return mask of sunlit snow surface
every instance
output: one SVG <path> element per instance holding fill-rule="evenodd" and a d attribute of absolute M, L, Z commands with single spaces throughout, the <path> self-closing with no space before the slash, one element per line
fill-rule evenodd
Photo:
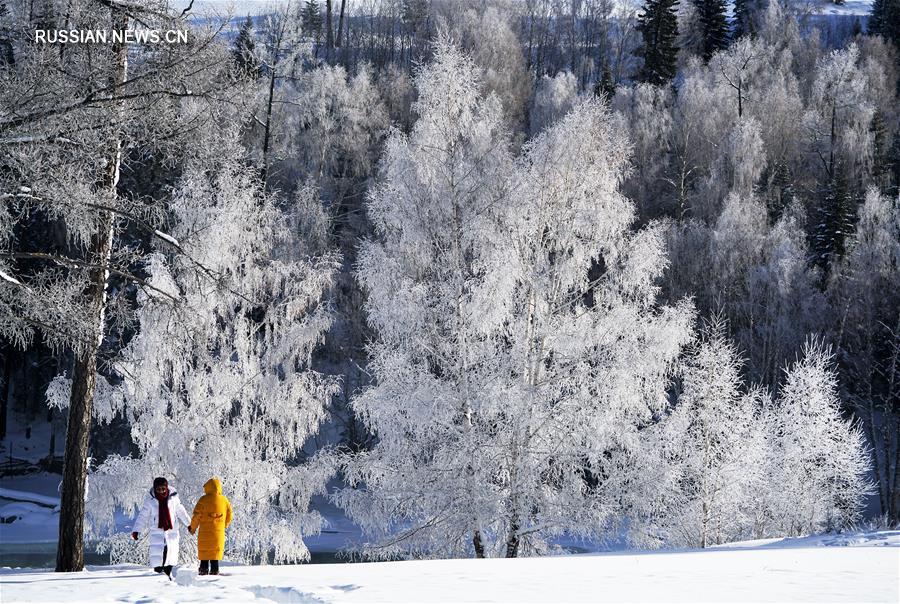
<path fill-rule="evenodd" d="M 820 0 L 813 3 L 819 10 L 822 15 L 856 15 L 861 16 L 870 14 L 871 10 L 871 0 L 845 0 L 844 4 L 840 5 L 825 1 Z"/>
<path fill-rule="evenodd" d="M 145 568 L 133 566 L 93 567 L 86 572 L 63 575 L 47 571 L 1 569 L 0 582 L 3 602 L 439 602 L 463 601 L 520 602 L 624 602 L 797 601 L 824 602 L 837 601 L 900 602 L 900 530 L 738 544 L 702 551 L 606 554 L 508 560 L 460 560 L 260 567 L 224 566 L 225 577 L 197 577 L 194 568 L 177 569 L 175 581 L 169 581 Z"/>

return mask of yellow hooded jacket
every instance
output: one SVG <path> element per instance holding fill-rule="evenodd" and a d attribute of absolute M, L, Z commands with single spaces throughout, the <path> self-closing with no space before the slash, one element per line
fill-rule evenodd
<path fill-rule="evenodd" d="M 212 478 L 204 484 L 205 495 L 201 497 L 195 506 L 189 530 L 193 533 L 199 526 L 198 545 L 198 559 L 203 560 L 221 560 L 224 552 L 225 528 L 232 522 L 232 508 L 230 502 L 222 493 L 221 481 L 217 478 Z"/>

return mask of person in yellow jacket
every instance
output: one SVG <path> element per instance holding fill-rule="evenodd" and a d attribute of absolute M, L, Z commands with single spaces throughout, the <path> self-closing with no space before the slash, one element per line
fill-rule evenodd
<path fill-rule="evenodd" d="M 221 481 L 214 477 L 204 484 L 205 495 L 200 498 L 195 507 L 189 528 L 189 532 L 193 535 L 199 527 L 198 544 L 198 557 L 200 561 L 199 575 L 219 575 L 219 561 L 223 558 L 225 538 L 225 528 L 232 522 L 232 507 L 229 500 L 222 493 Z"/>

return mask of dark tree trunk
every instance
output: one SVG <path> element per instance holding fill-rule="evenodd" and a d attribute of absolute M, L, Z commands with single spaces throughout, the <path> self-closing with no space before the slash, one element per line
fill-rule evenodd
<path fill-rule="evenodd" d="M 85 292 L 94 329 L 93 338 L 75 356 L 64 458 L 56 572 L 78 572 L 84 569 L 84 545 L 83 541 L 87 467 L 93 399 L 96 381 L 96 360 L 103 333 L 107 275 L 106 266 L 109 261 L 113 240 L 113 215 L 102 211 L 97 231 L 92 238 L 89 253 L 91 262 L 97 266 L 89 272 L 89 279 Z M 115 197 L 118 182 L 121 153 L 121 138 L 116 119 L 106 152 L 108 161 L 98 184 L 99 195 Z M 114 55 L 110 80 L 112 95 L 117 94 L 118 87 L 126 77 L 126 45 L 118 42 L 111 49 Z M 124 30 L 127 25 L 127 16 L 112 8 L 112 28 Z"/>
<path fill-rule="evenodd" d="M 333 13 L 332 6 L 332 0 L 326 0 L 326 53 L 326 57 L 329 61 L 331 58 L 331 52 L 334 47 L 334 41 L 332 23 L 332 17 Z"/>
<path fill-rule="evenodd" d="M 0 386 L 0 439 L 6 438 L 8 408 L 10 395 L 13 390 L 11 384 L 13 377 L 13 351 L 11 346 L 8 347 L 4 356 L 4 373 L 2 383 Z"/>
<path fill-rule="evenodd" d="M 47 461 L 48 467 L 52 464 L 56 446 L 56 424 L 54 420 L 55 413 L 53 407 L 48 410 L 48 421 L 50 425 L 50 434 L 48 446 L 48 452 Z"/>
<path fill-rule="evenodd" d="M 84 569 L 83 537 L 84 517 L 84 505 L 93 396 L 96 382 L 96 366 L 97 348 L 92 346 L 76 357 L 74 369 L 64 459 L 56 572 L 76 572 Z M 97 318 L 102 317 L 103 292 L 105 288 L 104 270 L 94 269 L 88 294 L 92 299 L 92 315 Z M 91 251 L 95 254 L 101 253 L 109 247 L 109 237 L 99 233 L 93 239 Z M 101 223 L 102 227 L 110 221 L 107 217 Z"/>
<path fill-rule="evenodd" d="M 891 444 L 893 444 L 893 454 L 894 460 L 892 473 L 890 479 L 891 484 L 889 488 L 888 511 L 890 521 L 894 525 L 900 524 L 900 430 L 897 429 L 900 424 L 900 418 L 895 411 L 891 411 L 891 406 L 897 399 L 900 382 L 900 314 L 898 314 L 896 326 L 893 332 L 893 350 L 887 373 L 888 377 L 888 385 L 886 402 L 888 406 L 886 416 L 883 421 L 886 426 L 893 426 L 893 435 L 886 435 L 886 456 L 889 460 L 891 455 Z M 890 470 L 890 460 L 884 465 Z"/>
<path fill-rule="evenodd" d="M 344 19 L 346 4 L 346 0 L 341 0 L 338 25 L 337 29 L 337 33 L 335 39 L 335 46 L 340 48 L 343 29 Z"/>
<path fill-rule="evenodd" d="M 268 96 L 262 153 L 262 164 L 260 172 L 260 178 L 264 189 L 266 187 L 268 172 L 269 151 L 271 135 L 271 127 L 274 92 L 276 76 L 276 67 L 274 63 L 271 69 Z M 275 60 L 277 63 L 277 53 Z"/>
<path fill-rule="evenodd" d="M 482 541 L 481 534 L 479 530 L 475 529 L 473 532 L 473 545 L 475 552 L 475 557 L 481 559 L 485 558 L 484 546 Z"/>
<path fill-rule="evenodd" d="M 40 410 L 43 406 L 43 397 L 38 393 L 39 388 L 38 383 L 40 381 L 42 374 L 40 366 L 40 347 L 32 347 L 25 351 L 22 364 L 23 376 L 29 376 L 29 379 L 25 379 L 22 384 L 22 392 L 18 399 L 26 415 L 28 424 L 31 425 L 38 415 Z"/>
<path fill-rule="evenodd" d="M 509 558 L 517 558 L 520 541 L 518 533 L 519 529 L 518 523 L 514 521 L 511 525 L 508 535 L 506 557 Z"/>

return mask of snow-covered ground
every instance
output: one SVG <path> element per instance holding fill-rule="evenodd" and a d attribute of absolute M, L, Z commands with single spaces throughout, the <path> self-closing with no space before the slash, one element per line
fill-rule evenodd
<path fill-rule="evenodd" d="M 56 541 L 58 528 L 58 513 L 55 509 L 59 500 L 57 491 L 60 480 L 60 475 L 42 473 L 12 477 L 3 477 L 0 481 L 0 544 L 0 555 L 7 551 L 12 544 L 27 543 L 47 543 Z"/>
<path fill-rule="evenodd" d="M 822 15 L 848 15 L 865 16 L 870 14 L 872 1 L 870 0 L 845 0 L 844 4 L 840 5 L 835 4 L 829 0 L 815 0 L 814 3 Z"/>
<path fill-rule="evenodd" d="M 900 602 L 900 531 L 879 531 L 736 543 L 704 551 L 620 552 L 513 560 L 460 560 L 366 564 L 321 564 L 273 567 L 225 566 L 228 576 L 216 578 L 197 577 L 193 568 L 178 569 L 174 583 L 139 566 L 91 566 L 83 574 L 59 575 L 47 570 L 0 568 L 0 600 L 4 602 L 231 602 L 474 601 L 859 601 Z M 40 474 L 0 479 L 0 513 L 7 521 L 0 524 L 0 556 L 7 564 L 48 565 L 54 559 L 58 514 L 54 508 L 59 475 Z M 360 538 L 358 528 L 322 497 L 312 503 L 329 522 L 321 536 L 306 539 L 316 561 L 333 560 L 333 552 L 343 549 Z M 129 520 L 123 516 L 116 521 L 124 532 L 129 528 Z M 88 562 L 99 562 L 103 557 L 92 554 Z"/>
<path fill-rule="evenodd" d="M 3 602 L 290 602 L 446 602 L 450 601 L 541 602 L 626 601 L 630 602 L 791 601 L 828 602 L 836 601 L 897 602 L 900 597 L 900 531 L 729 545 L 704 551 L 604 554 L 509 560 L 459 560 L 259 567 L 226 566 L 221 577 L 197 577 L 193 568 L 177 569 L 175 582 L 137 566 L 93 567 L 82 573 L 62 575 L 47 571 L 1 569 L 0 578 Z"/>

